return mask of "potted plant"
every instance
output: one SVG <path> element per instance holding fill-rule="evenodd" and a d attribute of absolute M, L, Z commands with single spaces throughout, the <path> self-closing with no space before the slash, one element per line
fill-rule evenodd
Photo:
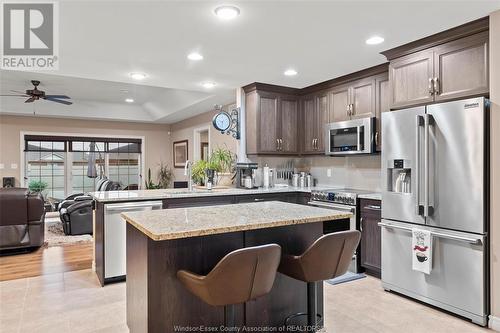
<path fill-rule="evenodd" d="M 192 175 L 193 182 L 199 185 L 205 185 L 207 174 L 215 174 L 215 184 L 221 186 L 230 186 L 234 177 L 234 164 L 235 156 L 229 149 L 220 147 L 212 151 L 208 161 L 200 160 L 193 164 Z"/>
<path fill-rule="evenodd" d="M 31 180 L 28 185 L 29 190 L 34 193 L 42 193 L 48 187 L 48 183 L 45 182 L 41 180 Z"/>
<path fill-rule="evenodd" d="M 159 167 L 157 175 L 158 183 L 154 183 L 152 179 L 151 170 L 149 167 L 148 171 L 148 178 L 145 183 L 146 189 L 165 189 L 169 188 L 173 176 L 171 170 L 167 165 L 162 162 L 159 165 Z"/>

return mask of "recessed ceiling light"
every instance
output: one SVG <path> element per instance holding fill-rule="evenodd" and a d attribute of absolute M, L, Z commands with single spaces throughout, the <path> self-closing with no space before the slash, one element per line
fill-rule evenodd
<path fill-rule="evenodd" d="M 203 85 L 202 86 L 207 89 L 210 89 L 215 87 L 216 85 L 216 83 L 214 82 L 205 82 L 201 84 Z"/>
<path fill-rule="evenodd" d="M 240 10 L 237 7 L 229 5 L 223 5 L 225 6 L 220 6 L 216 8 L 215 8 L 214 12 L 216 16 L 220 19 L 225 20 L 231 20 L 235 18 L 240 14 Z"/>
<path fill-rule="evenodd" d="M 384 38 L 379 36 L 373 36 L 366 40 L 366 44 L 370 45 L 374 45 L 381 44 L 383 41 L 384 43 Z"/>
<path fill-rule="evenodd" d="M 131 98 L 127 98 L 126 97 L 125 102 L 129 103 L 133 103 L 134 101 L 135 100 Z"/>
<path fill-rule="evenodd" d="M 298 72 L 296 70 L 292 69 L 287 69 L 284 73 L 284 75 L 289 76 L 294 76 L 298 74 Z"/>
<path fill-rule="evenodd" d="M 189 54 L 188 55 L 187 57 L 189 60 L 198 61 L 203 59 L 203 55 L 199 54 L 201 53 L 194 52 Z"/>
<path fill-rule="evenodd" d="M 144 73 L 136 72 L 131 72 L 133 73 L 129 73 L 129 75 L 132 79 L 137 80 L 142 80 L 146 78 L 148 76 Z"/>

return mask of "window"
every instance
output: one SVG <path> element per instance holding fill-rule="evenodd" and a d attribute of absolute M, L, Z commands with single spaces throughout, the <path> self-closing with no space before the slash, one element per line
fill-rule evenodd
<path fill-rule="evenodd" d="M 65 137 L 25 136 L 25 177 L 27 186 L 34 181 L 40 181 L 46 185 L 43 195 L 61 199 L 71 194 L 95 191 L 96 178 L 89 178 L 87 174 L 89 159 L 95 159 L 97 168 L 97 174 L 104 174 L 111 180 L 119 182 L 123 189 L 131 185 L 140 186 L 141 158 L 141 140 L 133 139 L 115 139 L 80 137 Z"/>
<path fill-rule="evenodd" d="M 108 175 L 109 179 L 120 182 L 123 188 L 125 188 L 131 185 L 139 185 L 139 176 L 140 170 L 139 166 L 140 156 L 137 144 L 133 143 L 117 143 L 109 142 L 108 153 Z"/>
<path fill-rule="evenodd" d="M 32 189 L 36 188 L 40 188 L 45 196 L 56 198 L 65 198 L 65 173 L 66 147 L 64 142 L 52 141 L 27 141 L 25 145 L 26 149 L 25 156 L 26 163 L 25 178 L 27 182 L 27 186 Z"/>

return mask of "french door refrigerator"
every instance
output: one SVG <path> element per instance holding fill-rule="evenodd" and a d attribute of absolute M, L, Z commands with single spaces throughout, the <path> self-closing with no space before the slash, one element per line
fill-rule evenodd
<path fill-rule="evenodd" d="M 392 290 L 468 318 L 480 325 L 486 325 L 489 308 L 488 285 L 488 210 L 487 109 L 488 100 L 484 98 L 475 98 L 384 113 L 382 117 L 383 148 L 382 153 L 382 220 L 380 224 L 382 237 L 382 284 L 385 290 Z M 412 270 L 412 228 L 430 230 L 432 237 L 432 266 L 430 274 Z"/>

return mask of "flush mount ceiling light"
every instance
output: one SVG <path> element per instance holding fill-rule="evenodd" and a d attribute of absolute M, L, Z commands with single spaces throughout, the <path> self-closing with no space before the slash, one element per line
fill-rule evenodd
<path fill-rule="evenodd" d="M 126 97 L 125 102 L 129 103 L 133 103 L 134 101 L 135 100 L 131 98 L 127 98 Z"/>
<path fill-rule="evenodd" d="M 374 45 L 381 44 L 383 41 L 384 43 L 384 38 L 379 36 L 373 36 L 366 40 L 366 44 L 370 45 Z"/>
<path fill-rule="evenodd" d="M 131 72 L 133 73 L 129 73 L 129 75 L 132 79 L 137 80 L 142 80 L 146 78 L 148 76 L 144 73 L 138 72 Z"/>
<path fill-rule="evenodd" d="M 200 55 L 202 54 L 195 52 L 189 53 L 187 57 L 189 60 L 198 61 L 203 59 L 203 55 Z"/>
<path fill-rule="evenodd" d="M 215 8 L 214 12 L 217 17 L 222 20 L 231 20 L 239 16 L 240 12 L 239 8 L 229 5 L 223 5 L 225 6 L 220 6 L 216 8 Z"/>
<path fill-rule="evenodd" d="M 201 60 L 205 57 L 199 53 L 197 52 L 193 52 L 189 54 L 188 54 L 187 58 L 190 60 L 197 61 Z"/>
<path fill-rule="evenodd" d="M 209 89 L 213 88 L 217 85 L 216 84 L 215 82 L 203 82 L 202 85 L 204 88 Z"/>
<path fill-rule="evenodd" d="M 287 69 L 286 71 L 285 69 L 284 75 L 289 76 L 294 76 L 298 74 L 298 72 L 296 70 L 292 69 Z"/>

